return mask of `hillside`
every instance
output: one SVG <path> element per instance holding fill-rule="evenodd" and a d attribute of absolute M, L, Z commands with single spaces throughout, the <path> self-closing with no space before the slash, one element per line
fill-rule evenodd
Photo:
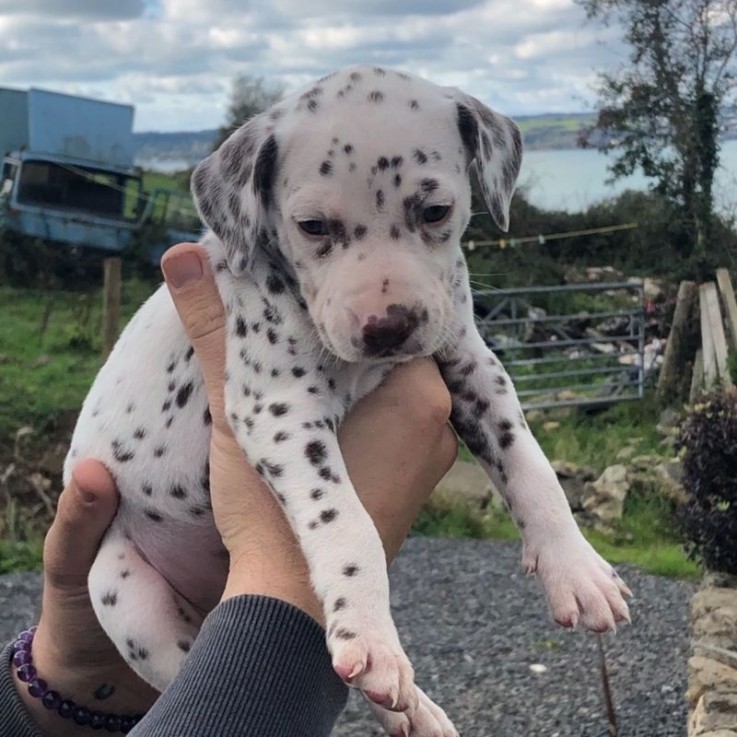
<path fill-rule="evenodd" d="M 588 113 L 555 114 L 551 113 L 533 116 L 513 116 L 522 131 L 524 138 L 526 150 L 542 150 L 569 149 L 577 147 L 577 134 L 584 127 L 593 123 L 596 115 Z"/>
<path fill-rule="evenodd" d="M 137 146 L 136 159 L 138 164 L 146 167 L 158 161 L 177 162 L 184 168 L 194 165 L 209 153 L 217 134 L 216 129 L 191 132 L 144 132 L 134 134 L 134 140 Z M 530 150 L 542 150 L 576 148 L 576 132 L 594 118 L 591 114 L 577 114 L 547 114 L 535 116 L 516 116 L 515 120 L 523 131 L 526 148 Z"/>

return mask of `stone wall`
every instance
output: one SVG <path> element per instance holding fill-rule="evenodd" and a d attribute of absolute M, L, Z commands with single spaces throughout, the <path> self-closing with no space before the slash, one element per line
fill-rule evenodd
<path fill-rule="evenodd" d="M 690 617 L 692 637 L 692 654 L 688 666 L 689 685 L 687 695 L 689 707 L 689 737 L 737 737 L 737 578 L 708 573 L 701 588 L 692 599 Z"/>

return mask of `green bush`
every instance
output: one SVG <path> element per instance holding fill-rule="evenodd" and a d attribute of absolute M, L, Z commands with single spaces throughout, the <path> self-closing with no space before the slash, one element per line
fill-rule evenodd
<path fill-rule="evenodd" d="M 709 570 L 737 574 L 737 475 L 737 390 L 721 390 L 706 397 L 694 406 L 681 430 L 678 443 L 683 450 L 683 484 L 689 500 L 678 512 L 678 522 L 687 540 L 687 547 L 690 557 L 703 562 Z"/>

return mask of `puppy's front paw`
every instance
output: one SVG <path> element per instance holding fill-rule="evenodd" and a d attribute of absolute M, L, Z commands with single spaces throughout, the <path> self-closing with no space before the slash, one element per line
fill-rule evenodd
<path fill-rule="evenodd" d="M 438 706 L 421 690 L 417 687 L 418 701 L 417 709 L 412 713 L 400 713 L 389 711 L 369 701 L 372 712 L 390 737 L 459 737 L 457 731 L 443 710 Z"/>
<path fill-rule="evenodd" d="M 359 615 L 341 617 L 332 621 L 328 629 L 328 645 L 336 673 L 349 685 L 360 689 L 370 701 L 391 711 L 400 712 L 413 712 L 418 706 L 418 696 L 414 681 L 414 672 L 411 664 L 400 644 L 393 623 L 389 619 L 383 626 Z"/>
<path fill-rule="evenodd" d="M 536 547 L 530 547 L 523 556 L 523 564 L 528 572 L 536 572 L 543 587 L 551 614 L 557 623 L 565 627 L 575 627 L 578 623 L 595 632 L 603 632 L 616 629 L 616 623 L 630 621 L 629 610 L 624 598 L 633 594 L 609 563 L 603 559 L 577 530 L 576 533 L 546 542 Z"/>

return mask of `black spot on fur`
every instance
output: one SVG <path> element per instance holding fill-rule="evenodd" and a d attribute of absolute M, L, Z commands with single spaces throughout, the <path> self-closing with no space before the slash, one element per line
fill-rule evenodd
<path fill-rule="evenodd" d="M 174 485 L 170 490 L 169 494 L 174 498 L 179 499 L 183 499 L 187 497 L 187 493 L 185 489 L 180 485 Z"/>
<path fill-rule="evenodd" d="M 280 294 L 284 292 L 285 288 L 285 284 L 277 275 L 273 274 L 269 274 L 266 280 L 266 284 L 268 289 L 270 293 L 275 294 Z"/>
<path fill-rule="evenodd" d="M 477 152 L 478 140 L 478 125 L 475 117 L 469 108 L 461 104 L 457 104 L 456 108 L 457 112 L 457 124 L 461 138 L 467 150 L 471 156 L 475 156 Z"/>
<path fill-rule="evenodd" d="M 328 523 L 333 521 L 337 518 L 338 514 L 338 510 L 334 509 L 329 509 L 327 510 L 323 510 L 320 514 L 320 520 L 324 523 Z"/>
<path fill-rule="evenodd" d="M 339 611 L 345 608 L 347 604 L 347 600 L 343 597 L 339 597 L 335 602 L 333 606 L 333 612 Z"/>
<path fill-rule="evenodd" d="M 254 193 L 260 197 L 265 208 L 271 204 L 272 190 L 276 174 L 276 166 L 278 154 L 278 145 L 275 137 L 271 135 L 260 148 L 254 168 L 253 179 L 253 185 Z"/>
<path fill-rule="evenodd" d="M 399 227 L 395 224 L 393 224 L 390 229 L 390 237 L 395 240 L 399 239 L 401 235 Z"/>
<path fill-rule="evenodd" d="M 269 410 L 273 416 L 277 417 L 285 415 L 289 410 L 289 406 L 284 403 L 273 403 L 269 406 Z"/>
<path fill-rule="evenodd" d="M 176 396 L 176 400 L 177 406 L 181 408 L 185 406 L 189 399 L 193 389 L 193 384 L 191 381 L 179 388 Z"/>
<path fill-rule="evenodd" d="M 377 210 L 382 211 L 385 203 L 385 198 L 384 193 L 380 188 L 376 193 L 376 204 Z"/>
<path fill-rule="evenodd" d="M 368 98 L 369 102 L 378 103 L 382 102 L 385 98 L 384 93 L 378 90 L 374 90 L 369 93 Z"/>
<path fill-rule="evenodd" d="M 292 369 L 292 373 L 295 378 L 299 378 L 303 377 L 306 373 L 305 369 L 301 367 L 293 367 Z"/>
<path fill-rule="evenodd" d="M 325 493 L 324 489 L 316 488 L 311 491 L 310 495 L 311 499 L 312 499 L 316 501 L 320 500 L 324 495 Z"/>
<path fill-rule="evenodd" d="M 325 159 L 320 166 L 319 171 L 322 176 L 330 176 L 333 171 L 333 166 L 331 162 Z"/>
<path fill-rule="evenodd" d="M 101 597 L 101 603 L 105 606 L 115 606 L 117 603 L 117 592 L 108 592 Z"/>
<path fill-rule="evenodd" d="M 360 224 L 355 226 L 354 231 L 354 236 L 358 241 L 364 238 L 367 232 L 367 227 Z"/>
<path fill-rule="evenodd" d="M 163 518 L 160 514 L 152 510 L 145 510 L 145 515 L 152 521 L 157 523 L 162 522 Z"/>
<path fill-rule="evenodd" d="M 358 565 L 354 564 L 349 564 L 344 567 L 342 571 L 344 576 L 348 577 L 352 577 L 356 576 L 360 569 Z"/>
<path fill-rule="evenodd" d="M 191 646 L 189 642 L 182 640 L 181 640 L 177 642 L 177 647 L 183 652 L 188 653 L 190 650 Z"/>
<path fill-rule="evenodd" d="M 305 455 L 313 466 L 321 465 L 327 458 L 327 449 L 325 443 L 319 440 L 310 441 L 305 448 Z"/>
<path fill-rule="evenodd" d="M 123 448 L 122 443 L 118 440 L 113 440 L 111 444 L 113 452 L 114 458 L 119 462 L 125 462 L 129 461 L 135 457 L 135 454 L 132 452 Z"/>

